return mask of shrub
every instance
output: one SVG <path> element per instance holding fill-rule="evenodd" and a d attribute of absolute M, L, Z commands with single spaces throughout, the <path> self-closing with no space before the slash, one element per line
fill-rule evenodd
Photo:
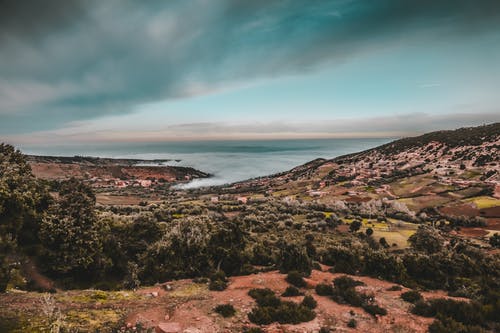
<path fill-rule="evenodd" d="M 227 279 L 224 272 L 220 271 L 210 276 L 209 290 L 216 291 L 221 291 L 226 289 L 227 287 Z"/>
<path fill-rule="evenodd" d="M 311 272 L 312 268 L 312 261 L 309 257 L 304 247 L 296 244 L 289 244 L 291 245 L 286 245 L 282 251 L 280 261 L 280 272 L 285 273 L 292 271 L 297 271 L 304 274 L 305 276 L 309 276 Z"/>
<path fill-rule="evenodd" d="M 316 293 L 321 296 L 329 296 L 333 295 L 334 291 L 333 287 L 332 285 L 322 284 L 317 284 L 315 288 Z"/>
<path fill-rule="evenodd" d="M 429 326 L 428 331 L 430 333 L 446 333 L 450 332 L 471 333 L 485 333 L 487 332 L 478 326 L 468 325 L 464 325 L 450 318 L 442 318 L 436 320 Z"/>
<path fill-rule="evenodd" d="M 211 281 L 209 284 L 209 290 L 214 291 L 222 291 L 226 289 L 227 287 L 227 283 L 223 281 L 219 280 L 214 280 L 216 281 Z"/>
<path fill-rule="evenodd" d="M 400 297 L 405 301 L 413 304 L 423 299 L 422 295 L 417 291 L 412 290 L 410 291 L 409 291 L 402 293 Z"/>
<path fill-rule="evenodd" d="M 304 279 L 303 278 L 302 274 L 296 271 L 290 271 L 287 276 L 286 279 L 287 282 L 299 288 L 302 288 L 306 286 L 307 285 Z"/>
<path fill-rule="evenodd" d="M 267 289 L 253 289 L 249 291 L 249 295 L 257 301 L 258 306 L 252 309 L 252 310 L 248 315 L 249 320 L 254 323 L 261 325 L 267 325 L 274 322 L 278 322 L 282 324 L 296 324 L 314 319 L 316 315 L 311 309 L 304 305 L 291 302 L 283 302 L 278 298 L 277 298 L 272 290 L 265 288 Z"/>
<path fill-rule="evenodd" d="M 293 302 L 282 302 L 282 304 L 277 308 L 275 320 L 282 324 L 296 324 L 313 320 L 317 315 L 309 308 L 303 305 L 299 305 Z"/>
<path fill-rule="evenodd" d="M 260 325 L 267 325 L 271 324 L 274 320 L 275 316 L 275 312 L 274 308 L 270 307 L 256 307 L 252 309 L 252 310 L 248 315 L 249 320 L 254 323 Z"/>
<path fill-rule="evenodd" d="M 357 326 L 357 321 L 354 319 L 350 319 L 348 323 L 347 324 L 348 327 L 351 328 L 356 328 Z"/>
<path fill-rule="evenodd" d="M 500 248 L 500 235 L 497 233 L 496 233 L 489 238 L 489 242 L 492 247 Z"/>
<path fill-rule="evenodd" d="M 376 315 L 380 315 L 382 316 L 387 314 L 387 310 L 381 307 L 376 304 L 364 304 L 362 307 L 366 312 L 374 316 Z"/>
<path fill-rule="evenodd" d="M 301 305 L 302 305 L 308 308 L 313 309 L 317 307 L 317 302 L 312 296 L 308 295 L 307 296 L 306 295 L 301 303 Z"/>
<path fill-rule="evenodd" d="M 330 328 L 326 327 L 321 327 L 318 333 L 329 333 L 331 332 Z"/>
<path fill-rule="evenodd" d="M 253 298 L 256 300 L 257 304 L 261 307 L 274 307 L 278 306 L 281 302 L 281 300 L 275 296 L 274 292 L 272 290 L 265 288 L 267 289 L 251 289 L 248 294 Z"/>
<path fill-rule="evenodd" d="M 220 304 L 222 305 L 217 305 L 214 309 L 215 312 L 219 314 L 225 318 L 234 316 L 236 312 L 235 308 L 230 304 Z"/>
<path fill-rule="evenodd" d="M 421 301 L 416 302 L 411 312 L 418 315 L 426 317 L 448 317 L 458 322 L 468 325 L 481 325 L 484 321 L 484 311 L 477 303 L 471 302 L 457 301 L 450 299 L 432 299 L 427 302 Z"/>
<path fill-rule="evenodd" d="M 362 222 L 356 220 L 352 222 L 351 222 L 349 226 L 349 230 L 354 233 L 355 232 L 356 232 L 361 228 L 362 224 Z"/>
<path fill-rule="evenodd" d="M 250 290 L 249 289 L 248 295 L 256 300 L 257 300 L 263 297 L 268 296 L 274 295 L 274 293 L 271 289 L 267 288 L 254 288 Z"/>
<path fill-rule="evenodd" d="M 270 324 L 274 322 L 278 322 L 281 324 L 296 324 L 313 320 L 316 315 L 312 310 L 302 305 L 297 304 L 293 302 L 281 302 L 278 306 L 274 307 L 268 306 L 254 308 L 248 315 L 249 320 L 255 324 L 264 325 Z"/>
<path fill-rule="evenodd" d="M 356 307 L 361 307 L 368 313 L 374 316 L 377 315 L 386 315 L 387 311 L 375 304 L 373 298 L 358 292 L 355 290 L 355 286 L 361 285 L 365 284 L 355 280 L 347 276 L 342 276 L 335 279 L 334 280 L 335 287 L 333 289 L 333 293 L 331 298 L 338 303 L 343 304 L 349 304 Z"/>
<path fill-rule="evenodd" d="M 365 285 L 364 284 L 364 283 L 360 281 L 355 280 L 349 277 L 344 275 L 336 278 L 333 281 L 336 288 L 344 289 L 353 288 L 357 286 Z"/>
<path fill-rule="evenodd" d="M 299 296 L 303 294 L 297 288 L 293 286 L 288 286 L 285 291 L 281 296 L 286 297 L 288 297 Z"/>
<path fill-rule="evenodd" d="M 350 288 L 342 290 L 342 289 L 335 288 L 334 290 L 334 294 L 332 295 L 332 299 L 338 303 L 343 304 L 349 304 L 356 307 L 361 307 L 366 301 L 367 297 L 364 295 L 357 292 L 354 288 Z"/>
<path fill-rule="evenodd" d="M 219 280 L 225 282 L 227 282 L 227 278 L 224 272 L 222 271 L 217 271 L 217 272 L 213 274 L 210 276 L 210 280 L 213 281 Z"/>

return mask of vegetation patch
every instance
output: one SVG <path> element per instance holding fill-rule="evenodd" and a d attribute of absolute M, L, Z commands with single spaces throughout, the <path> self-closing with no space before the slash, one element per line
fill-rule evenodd
<path fill-rule="evenodd" d="M 219 314 L 225 318 L 231 317 L 235 315 L 236 311 L 234 307 L 230 304 L 219 304 L 221 305 L 217 305 L 214 309 L 215 312 Z"/>
<path fill-rule="evenodd" d="M 253 308 L 251 312 L 248 315 L 249 320 L 254 323 L 260 325 L 267 325 L 276 322 L 283 324 L 296 324 L 313 320 L 316 316 L 315 312 L 309 307 L 313 304 L 310 300 L 306 301 L 306 304 L 299 304 L 292 302 L 282 301 L 269 289 L 253 289 L 249 291 L 249 295 L 256 300 L 258 306 Z"/>
<path fill-rule="evenodd" d="M 411 303 L 415 303 L 422 300 L 423 298 L 421 294 L 417 291 L 416 291 L 410 290 L 412 291 L 409 291 L 402 293 L 400 297 L 405 301 Z"/>
<path fill-rule="evenodd" d="M 500 206 L 500 199 L 492 198 L 494 197 L 484 196 L 480 196 L 478 197 L 470 198 L 463 201 L 474 203 L 478 209 L 484 209 L 493 207 Z"/>

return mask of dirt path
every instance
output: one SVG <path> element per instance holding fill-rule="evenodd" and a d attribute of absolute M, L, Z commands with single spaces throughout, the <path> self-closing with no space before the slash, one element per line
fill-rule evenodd
<path fill-rule="evenodd" d="M 34 287 L 43 291 L 49 291 L 54 290 L 59 291 L 55 286 L 54 281 L 43 275 L 39 272 L 32 258 L 27 258 L 22 264 L 21 268 L 25 274 L 28 281 L 32 281 Z"/>

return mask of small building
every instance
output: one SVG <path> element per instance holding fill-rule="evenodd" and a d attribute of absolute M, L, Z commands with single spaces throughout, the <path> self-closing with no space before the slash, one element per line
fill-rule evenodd
<path fill-rule="evenodd" d="M 240 203 L 246 204 L 248 200 L 248 198 L 243 196 L 241 197 L 237 197 L 237 201 L 242 202 Z"/>

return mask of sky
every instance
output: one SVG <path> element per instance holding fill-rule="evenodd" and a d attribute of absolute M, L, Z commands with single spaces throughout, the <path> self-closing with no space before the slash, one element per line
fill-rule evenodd
<path fill-rule="evenodd" d="M 76 1 L 60 0 L 30 1 L 4 0 L 0 2 L 0 140 L 15 144 L 45 143 L 50 144 L 200 140 L 357 137 L 396 137 L 500 121 L 500 0 L 425 0 L 413 1 L 391 0 L 226 0 Z"/>

